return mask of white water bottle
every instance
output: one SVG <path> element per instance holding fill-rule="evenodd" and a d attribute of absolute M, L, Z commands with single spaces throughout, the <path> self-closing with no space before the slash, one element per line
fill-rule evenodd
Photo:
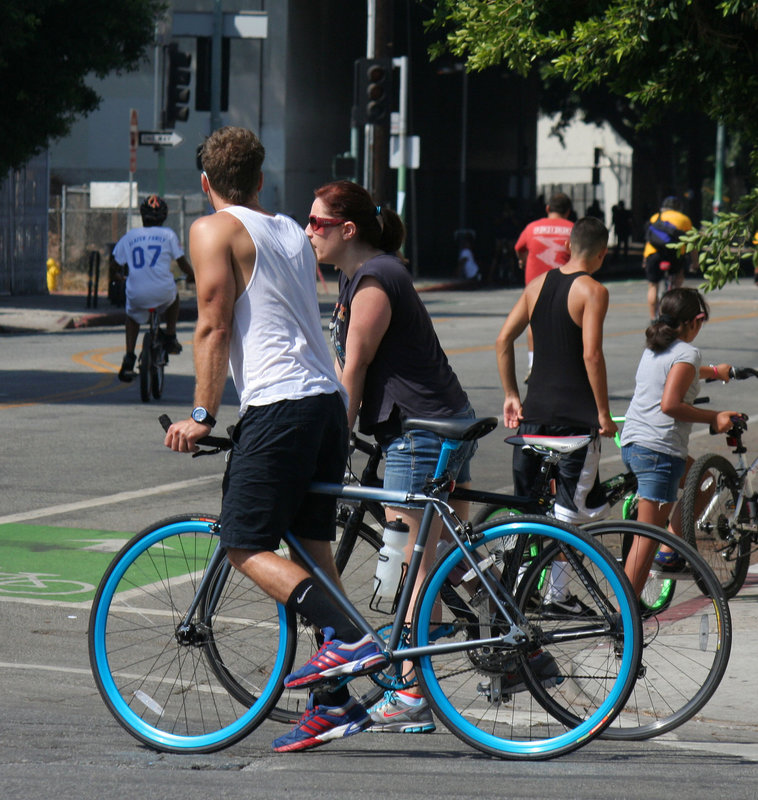
<path fill-rule="evenodd" d="M 379 597 L 395 598 L 402 574 L 402 567 L 404 559 L 404 549 L 408 539 L 409 528 L 399 517 L 392 521 L 388 521 L 384 527 L 383 536 L 383 545 L 379 553 L 375 576 L 375 595 Z"/>

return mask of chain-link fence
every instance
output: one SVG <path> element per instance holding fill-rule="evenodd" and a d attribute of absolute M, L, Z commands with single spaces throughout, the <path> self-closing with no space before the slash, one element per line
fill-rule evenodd
<path fill-rule="evenodd" d="M 61 266 L 63 273 L 88 273 L 91 252 L 99 252 L 103 263 L 107 264 L 112 248 L 129 228 L 141 225 L 138 207 L 145 195 L 140 195 L 129 226 L 129 208 L 92 208 L 90 202 L 90 186 L 64 186 L 61 193 L 50 198 L 48 256 L 54 258 Z M 186 251 L 189 228 L 194 220 L 207 212 L 207 201 L 202 193 L 164 196 L 170 210 L 165 224 L 176 232 Z"/>

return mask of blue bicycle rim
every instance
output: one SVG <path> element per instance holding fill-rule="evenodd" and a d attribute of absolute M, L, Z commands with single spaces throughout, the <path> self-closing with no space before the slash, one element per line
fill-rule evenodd
<path fill-rule="evenodd" d="M 252 722 L 273 692 L 277 690 L 284 671 L 284 654 L 286 650 L 287 624 L 285 607 L 277 603 L 279 626 L 279 642 L 277 658 L 268 681 L 262 689 L 257 700 L 250 709 L 231 724 L 212 733 L 190 736 L 176 735 L 151 726 L 132 710 L 124 700 L 111 676 L 106 647 L 106 630 L 108 614 L 115 591 L 123 575 L 136 559 L 151 546 L 172 535 L 198 531 L 212 533 L 211 527 L 214 523 L 188 519 L 186 522 L 173 523 L 159 528 L 135 542 L 134 546 L 122 556 L 109 578 L 101 594 L 94 620 L 95 658 L 100 679 L 117 715 L 135 732 L 158 745 L 192 749 L 215 745 L 233 736 Z"/>
<path fill-rule="evenodd" d="M 611 691 L 604 701 L 592 715 L 576 727 L 552 738 L 539 740 L 519 741 L 505 739 L 485 732 L 467 720 L 449 701 L 439 684 L 428 655 L 419 659 L 419 667 L 423 673 L 427 689 L 441 709 L 455 721 L 458 728 L 472 738 L 493 750 L 521 755 L 545 755 L 582 741 L 591 735 L 600 724 L 620 710 L 623 688 L 631 671 L 636 668 L 632 658 L 634 647 L 625 646 L 617 678 Z M 515 519 L 511 522 L 493 527 L 477 543 L 468 545 L 467 549 L 471 551 L 493 539 L 513 534 L 538 533 L 578 548 L 599 568 L 618 598 L 625 598 L 624 589 L 615 574 L 603 558 L 594 558 L 595 554 L 570 532 L 550 525 L 532 522 L 523 523 Z M 450 552 L 443 562 L 446 567 L 437 569 L 421 601 L 419 617 L 418 645 L 423 646 L 430 644 L 428 632 L 435 599 L 449 572 L 463 556 L 457 549 Z M 621 612 L 624 629 L 624 640 L 626 646 L 634 629 L 634 620 L 631 607 L 624 603 Z"/>

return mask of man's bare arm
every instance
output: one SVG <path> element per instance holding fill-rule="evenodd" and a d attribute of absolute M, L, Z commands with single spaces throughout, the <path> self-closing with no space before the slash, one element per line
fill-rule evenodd
<path fill-rule="evenodd" d="M 495 349 L 499 374 L 504 393 L 504 400 L 503 413 L 505 426 L 509 428 L 517 428 L 521 417 L 521 404 L 515 369 L 514 342 L 526 328 L 529 322 L 528 305 L 524 291 L 508 316 L 495 342 Z"/>
<path fill-rule="evenodd" d="M 227 374 L 233 310 L 236 294 L 236 286 L 231 258 L 231 226 L 236 220 L 226 213 L 198 219 L 190 229 L 190 245 L 197 289 L 198 319 L 193 340 L 196 377 L 194 403 L 206 407 L 214 417 L 221 403 Z M 196 439 L 208 434 L 209 427 L 189 418 L 171 426 L 164 441 L 168 447 L 183 452 L 194 451 Z"/>
<path fill-rule="evenodd" d="M 601 436 L 613 436 L 618 428 L 611 418 L 608 398 L 607 373 L 602 347 L 603 325 L 609 303 L 609 296 L 606 288 L 592 279 L 592 283 L 581 278 L 583 293 L 582 331 L 584 363 L 597 408 Z"/>

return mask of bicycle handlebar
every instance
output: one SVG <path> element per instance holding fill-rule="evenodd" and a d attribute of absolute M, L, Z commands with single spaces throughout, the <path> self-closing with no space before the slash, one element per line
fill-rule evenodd
<path fill-rule="evenodd" d="M 729 372 L 729 378 L 737 380 L 745 380 L 752 376 L 758 377 L 758 370 L 750 367 L 745 367 L 731 366 Z M 705 383 L 714 382 L 718 379 L 714 377 L 715 378 L 706 378 Z"/>
<path fill-rule="evenodd" d="M 232 443 L 230 437 L 223 437 L 208 435 L 197 440 L 196 444 L 215 449 L 215 452 L 222 451 L 227 451 L 231 449 Z M 159 418 L 159 422 L 166 432 L 173 422 L 168 415 L 162 414 Z M 195 455 L 214 452 L 213 451 L 199 451 Z"/>

